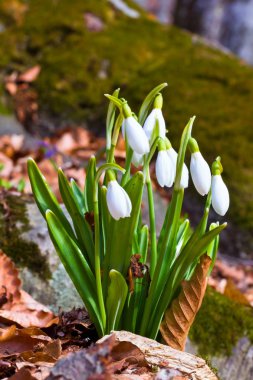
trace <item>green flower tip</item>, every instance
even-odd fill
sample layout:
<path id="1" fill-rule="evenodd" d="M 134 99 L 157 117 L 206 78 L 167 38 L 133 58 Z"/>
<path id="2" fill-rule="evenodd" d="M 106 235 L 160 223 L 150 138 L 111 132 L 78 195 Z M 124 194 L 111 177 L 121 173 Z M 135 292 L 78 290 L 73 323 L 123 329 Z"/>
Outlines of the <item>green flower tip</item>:
<path id="1" fill-rule="evenodd" d="M 126 101 L 122 103 L 122 109 L 124 117 L 127 118 L 131 116 L 132 116 L 132 112 L 130 107 L 129 106 Z"/>
<path id="2" fill-rule="evenodd" d="M 190 151 L 192 154 L 198 152 L 199 152 L 199 147 L 197 142 L 196 139 L 195 139 L 191 137 L 189 140 L 189 143 L 188 141 Z"/>
<path id="3" fill-rule="evenodd" d="M 154 108 L 161 109 L 162 109 L 163 103 L 163 98 L 161 93 L 158 93 L 155 98 L 154 101 Z"/>
<path id="4" fill-rule="evenodd" d="M 165 140 L 166 150 L 170 150 L 168 149 L 172 148 L 172 145 L 170 141 L 166 136 L 165 138 L 164 142 Z"/>
<path id="5" fill-rule="evenodd" d="M 161 151 L 166 150 L 166 145 L 165 141 L 161 138 L 159 138 L 158 141 L 158 151 Z"/>
<path id="6" fill-rule="evenodd" d="M 221 163 L 221 158 L 219 155 L 215 160 L 212 165 L 212 174 L 215 175 L 220 175 L 223 171 L 223 167 Z"/>

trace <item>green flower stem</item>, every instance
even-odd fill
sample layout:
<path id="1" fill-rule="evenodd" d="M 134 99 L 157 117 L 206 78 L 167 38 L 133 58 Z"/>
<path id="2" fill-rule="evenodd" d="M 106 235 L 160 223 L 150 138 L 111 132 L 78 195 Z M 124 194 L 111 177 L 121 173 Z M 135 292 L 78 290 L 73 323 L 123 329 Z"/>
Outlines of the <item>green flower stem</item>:
<path id="1" fill-rule="evenodd" d="M 106 157 L 108 162 L 108 156 L 110 151 L 111 145 L 112 132 L 114 124 L 116 107 L 115 103 L 112 101 L 110 101 L 107 114 L 106 121 Z M 114 98 L 118 98 L 120 89 L 119 88 L 115 90 L 112 95 Z"/>
<path id="2" fill-rule="evenodd" d="M 175 184 L 171 202 L 168 213 L 168 222 L 166 221 L 165 235 L 161 246 L 161 250 L 159 250 L 159 259 L 152 279 L 149 293 L 144 312 L 140 334 L 142 335 L 146 335 L 149 324 L 152 323 L 150 319 L 152 313 L 156 308 L 158 302 L 163 290 L 166 281 L 166 277 L 168 274 L 170 269 L 170 265 L 173 261 L 175 252 L 177 231 L 178 229 L 181 210 L 183 201 L 184 191 L 180 185 L 184 161 L 185 153 L 189 139 L 190 139 L 192 127 L 195 117 L 192 117 L 184 129 L 181 139 L 177 162 L 177 166 Z"/>
<path id="3" fill-rule="evenodd" d="M 99 217 L 98 194 L 98 185 L 99 179 L 103 171 L 112 170 L 118 170 L 124 172 L 124 169 L 118 165 L 113 163 L 107 163 L 100 166 L 97 170 L 94 182 L 93 199 L 94 214 L 95 234 L 95 272 L 96 284 L 98 299 L 99 307 L 101 315 L 103 331 L 103 335 L 106 327 L 106 314 L 104 302 L 102 286 L 101 279 L 100 256 L 100 222 Z M 113 173 L 110 173 L 109 176 L 113 176 Z"/>
<path id="4" fill-rule="evenodd" d="M 121 186 L 124 187 L 125 185 L 128 181 L 130 177 L 131 162 L 132 160 L 133 155 L 133 151 L 130 147 L 129 149 L 128 147 L 127 152 L 125 166 L 125 170 L 126 170 L 123 176 L 122 175 Z"/>
<path id="5" fill-rule="evenodd" d="M 123 118 L 122 113 L 120 113 L 117 118 L 113 132 L 113 133 L 111 141 L 111 145 L 107 156 L 107 162 L 109 163 L 114 162 L 114 156 L 115 148 L 117 144 L 119 135 L 119 133 L 123 120 Z"/>
<path id="6" fill-rule="evenodd" d="M 152 187 L 152 183 L 150 178 L 150 174 L 149 167 L 148 167 L 146 175 L 146 182 L 148 197 L 149 212 L 150 228 L 151 251 L 150 260 L 150 275 L 152 280 L 156 266 L 157 260 L 157 246 L 156 229 L 156 225 L 155 212 L 153 194 Z"/>
<path id="7" fill-rule="evenodd" d="M 95 273 L 96 283 L 97 293 L 102 322 L 103 334 L 106 327 L 106 314 L 103 296 L 101 280 L 100 258 L 100 225 L 99 216 L 98 195 L 98 184 L 96 180 L 95 183 L 93 196 L 94 212 L 95 234 Z"/>
<path id="8" fill-rule="evenodd" d="M 162 244 L 161 249 L 156 267 L 151 284 L 148 298 L 145 307 L 141 328 L 140 335 L 145 335 L 148 326 L 150 322 L 150 317 L 152 312 L 155 308 L 158 302 L 164 286 L 169 269 L 168 262 L 172 261 L 175 248 L 177 232 L 181 210 L 184 192 L 182 188 L 178 191 L 174 190 L 171 203 L 169 208 L 168 217 L 168 225 L 167 225 L 165 237 Z"/>

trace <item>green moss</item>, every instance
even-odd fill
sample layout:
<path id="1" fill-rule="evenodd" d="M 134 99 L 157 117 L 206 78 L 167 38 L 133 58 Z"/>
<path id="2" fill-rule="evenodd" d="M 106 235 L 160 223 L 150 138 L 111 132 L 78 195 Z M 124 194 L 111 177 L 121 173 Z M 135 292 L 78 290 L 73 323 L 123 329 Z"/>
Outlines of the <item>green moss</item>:
<path id="1" fill-rule="evenodd" d="M 198 354 L 204 357 L 220 356 L 225 355 L 227 356 L 231 354 L 233 348 L 241 337 L 246 336 L 253 342 L 253 309 L 250 307 L 246 307 L 235 302 L 209 288 L 206 293 L 201 308 L 198 313 L 189 334 L 190 339 L 198 345 Z"/>
<path id="2" fill-rule="evenodd" d="M 7 195 L 4 200 L 0 199 L 0 248 L 11 258 L 12 258 L 16 265 L 20 267 L 26 267 L 44 279 L 49 279 L 51 275 L 49 267 L 37 244 L 31 241 L 26 240 L 20 235 L 29 230 L 29 220 L 27 220 L 25 202 L 21 197 Z"/>
<path id="3" fill-rule="evenodd" d="M 227 55 L 196 40 L 190 35 L 173 27 L 162 25 L 151 19 L 142 11 L 140 19 L 130 19 L 115 9 L 105 0 L 96 1 L 92 0 L 59 1 L 49 0 L 14 0 L 29 7 L 17 23 L 12 12 L 7 12 L 9 0 L 3 0 L 0 5 L 0 15 L 6 23 L 6 31 L 0 34 L 0 72 L 7 73 L 15 69 L 23 70 L 37 63 L 41 64 L 42 70 L 34 85 L 39 95 L 40 111 L 58 121 L 88 121 L 91 128 L 98 127 L 104 130 L 104 120 L 107 104 L 103 94 L 120 86 L 125 97 L 130 99 L 132 108 L 137 111 L 144 96 L 151 88 L 159 83 L 167 81 L 169 85 L 165 93 L 165 116 L 168 123 L 169 133 L 178 144 L 180 134 L 189 117 L 196 114 L 197 118 L 194 128 L 194 136 L 198 139 L 200 147 L 210 163 L 218 155 L 222 156 L 224 168 L 224 177 L 231 191 L 231 208 L 227 217 L 243 228 L 250 230 L 253 226 L 253 202 L 252 198 L 253 178 L 253 155 L 248 153 L 253 150 L 253 116 L 250 105 L 253 101 L 253 70 L 234 57 Z M 98 32 L 87 31 L 83 16 L 85 12 L 91 12 L 102 19 L 105 28 Z M 106 72 L 101 78 L 101 70 Z"/>

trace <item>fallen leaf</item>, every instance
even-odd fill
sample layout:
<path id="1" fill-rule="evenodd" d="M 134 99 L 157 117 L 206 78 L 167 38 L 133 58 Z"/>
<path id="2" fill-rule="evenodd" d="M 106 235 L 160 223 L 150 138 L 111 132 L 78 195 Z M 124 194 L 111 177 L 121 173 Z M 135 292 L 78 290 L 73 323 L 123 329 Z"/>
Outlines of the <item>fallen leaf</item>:
<path id="1" fill-rule="evenodd" d="M 16 331 L 16 326 L 14 325 L 12 325 L 6 329 L 2 329 L 1 327 L 0 332 L 0 342 L 4 342 L 4 341 L 8 340 L 14 336 Z"/>
<path id="2" fill-rule="evenodd" d="M 39 363 L 43 362 L 50 363 L 55 363 L 61 355 L 62 351 L 61 343 L 59 339 L 56 340 L 48 343 L 49 344 L 43 345 L 37 347 L 39 348 L 24 352 L 23 352 L 21 356 L 23 360 L 27 361 L 31 363 Z"/>
<path id="3" fill-rule="evenodd" d="M 4 289 L 7 300 L 8 301 L 3 303 L 0 310 L 0 319 L 4 320 L 4 321 L 14 322 L 20 326 L 25 327 L 33 326 L 42 327 L 48 327 L 50 323 L 54 323 L 54 314 L 46 307 L 35 300 L 27 293 L 21 289 L 21 282 L 18 271 L 11 259 L 0 250 L 0 289 Z"/>
<path id="4" fill-rule="evenodd" d="M 36 379 L 27 368 L 23 368 L 15 374 L 8 379 L 10 380 L 36 380 Z"/>
<path id="5" fill-rule="evenodd" d="M 164 319 L 161 324 L 160 329 L 163 338 L 166 343 L 173 348 L 183 351 L 185 346 L 187 335 L 195 317 L 202 303 L 206 288 L 207 282 L 207 274 L 212 260 L 206 255 L 202 255 L 200 262 L 197 266 L 191 280 L 187 281 L 183 281 L 181 290 L 177 298 L 173 300 L 172 304 L 165 313 Z"/>
<path id="6" fill-rule="evenodd" d="M 31 68 L 28 69 L 24 72 L 18 76 L 18 80 L 24 82 L 28 82 L 28 83 L 32 82 L 36 80 L 41 70 L 41 69 L 40 65 L 36 65 Z"/>
<path id="7" fill-rule="evenodd" d="M 5 87 L 5 88 L 9 93 L 10 95 L 14 96 L 16 94 L 18 87 L 16 83 L 12 82 L 6 82 Z"/>

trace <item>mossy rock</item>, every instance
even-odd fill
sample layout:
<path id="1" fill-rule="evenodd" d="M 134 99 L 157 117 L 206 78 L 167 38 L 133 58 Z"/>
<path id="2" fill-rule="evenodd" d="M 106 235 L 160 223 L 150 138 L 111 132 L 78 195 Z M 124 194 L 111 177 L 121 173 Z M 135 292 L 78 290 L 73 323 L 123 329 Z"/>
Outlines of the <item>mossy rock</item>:
<path id="1" fill-rule="evenodd" d="M 201 307 L 191 328 L 189 336 L 191 342 L 186 349 L 194 353 L 203 357 L 213 366 L 217 368 L 218 374 L 222 380 L 249 380 L 253 372 L 253 364 L 252 360 L 253 350 L 253 307 L 242 305 L 213 290 L 208 288 Z"/>
<path id="2" fill-rule="evenodd" d="M 55 312 L 60 308 L 68 310 L 76 306 L 80 308 L 83 304 L 57 255 L 49 237 L 46 223 L 39 211 L 32 197 L 20 196 L 2 193 L 0 193 L 0 249 L 11 258 L 20 272 L 20 276 L 23 282 L 23 288 L 37 300 L 49 307 Z"/>
<path id="3" fill-rule="evenodd" d="M 90 128 L 104 129 L 104 119 L 107 103 L 102 94 L 113 91 L 116 87 L 122 87 L 122 95 L 128 99 L 134 110 L 137 110 L 144 96 L 153 86 L 165 81 L 169 84 L 168 89 L 164 91 L 165 101 L 164 111 L 170 136 L 177 147 L 182 129 L 191 115 L 197 114 L 193 135 L 198 139 L 202 151 L 210 163 L 217 155 L 221 155 L 224 167 L 224 177 L 231 192 L 231 208 L 227 217 L 246 230 L 253 229 L 253 202 L 252 198 L 253 176 L 253 155 L 251 154 L 253 146 L 253 116 L 250 105 L 253 101 L 253 70 L 234 57 L 206 45 L 197 38 L 172 26 L 161 25 L 141 11 L 139 18 L 131 19 L 117 10 L 107 0 L 76 0 L 72 2 L 65 0 L 58 1 L 50 0 L 3 0 L 0 5 L 0 14 L 5 30 L 0 33 L 0 77 L 15 70 L 23 70 L 35 64 L 41 64 L 42 71 L 34 85 L 39 94 L 40 113 L 58 121 L 88 121 Z M 90 12 L 100 18 L 104 26 L 101 31 L 92 32 L 87 29 L 84 20 L 84 12 Z M 126 2 L 131 6 L 136 7 L 130 0 Z"/>

